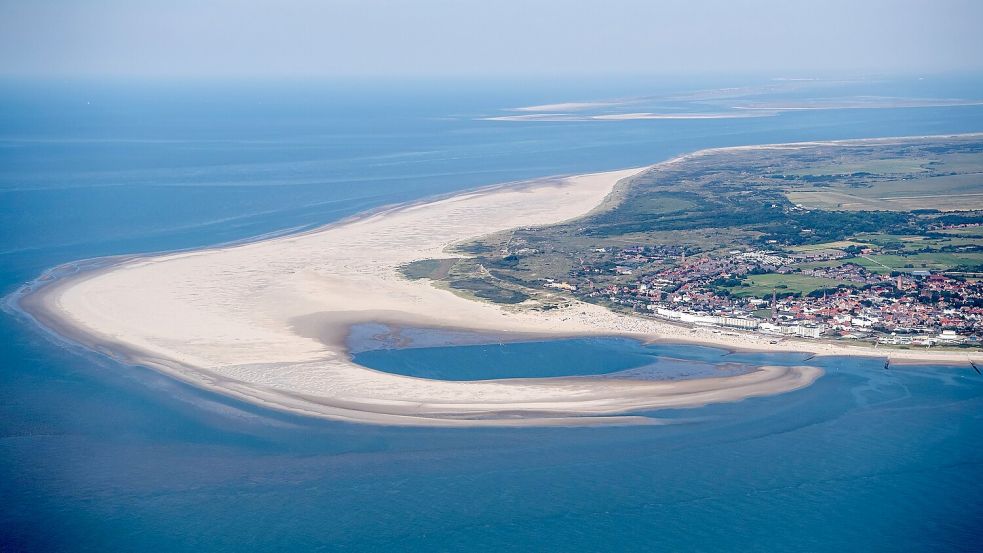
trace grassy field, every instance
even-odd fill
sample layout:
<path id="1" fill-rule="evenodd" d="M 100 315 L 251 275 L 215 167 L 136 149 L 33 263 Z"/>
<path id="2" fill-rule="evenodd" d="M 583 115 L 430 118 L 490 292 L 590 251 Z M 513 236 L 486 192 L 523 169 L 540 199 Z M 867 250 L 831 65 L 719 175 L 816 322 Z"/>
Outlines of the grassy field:
<path id="1" fill-rule="evenodd" d="M 927 248 L 934 249 L 962 247 L 983 245 L 983 239 L 971 236 L 946 236 L 941 238 L 916 235 L 872 234 L 859 234 L 852 239 L 871 244 L 877 247 L 882 247 L 886 249 L 907 252 L 913 252 Z"/>
<path id="2" fill-rule="evenodd" d="M 733 295 L 744 297 L 750 296 L 759 297 L 770 297 L 774 289 L 779 293 L 797 292 L 804 295 L 815 290 L 826 288 L 834 288 L 839 285 L 850 284 L 839 280 L 792 273 L 794 274 L 767 274 L 750 276 L 744 282 L 749 286 L 736 286 L 729 289 Z"/>
<path id="3" fill-rule="evenodd" d="M 886 273 L 896 270 L 900 271 L 923 270 L 946 271 L 966 266 L 975 267 L 983 264 L 983 253 L 954 253 L 933 252 L 909 255 L 875 255 L 851 259 L 852 262 L 862 266 L 875 273 Z"/>
<path id="4" fill-rule="evenodd" d="M 697 204 L 694 202 L 682 198 L 666 195 L 661 197 L 643 198 L 635 201 L 635 208 L 639 210 L 653 215 L 679 212 L 694 208 Z"/>
<path id="5" fill-rule="evenodd" d="M 942 211 L 954 211 L 983 209 L 983 174 L 971 173 L 873 181 L 862 187 L 857 187 L 845 182 L 839 182 L 824 186 L 797 186 L 787 191 L 786 196 L 790 201 L 809 209 L 842 210 L 867 210 L 908 211 L 918 209 L 938 209 Z"/>
<path id="6" fill-rule="evenodd" d="M 825 250 L 841 250 L 850 246 L 867 247 L 871 246 L 867 242 L 852 240 L 841 240 L 843 241 L 838 241 L 815 244 L 809 244 L 788 248 L 792 251 L 804 253 Z"/>
<path id="7" fill-rule="evenodd" d="M 884 174 L 905 174 L 928 171 L 924 166 L 932 161 L 925 159 L 892 158 L 888 159 L 874 159 L 825 163 L 812 165 L 802 168 L 787 173 L 802 176 L 825 176 L 848 175 L 859 173 Z"/>
<path id="8" fill-rule="evenodd" d="M 955 236 L 983 238 L 983 227 L 966 227 L 964 228 L 957 228 L 940 231 L 943 234 Z"/>
<path id="9" fill-rule="evenodd" d="M 945 152 L 927 150 L 895 151 L 895 156 L 879 159 L 857 151 L 848 151 L 833 159 L 819 159 L 785 171 L 785 178 L 793 177 L 793 183 L 784 191 L 789 201 L 813 209 L 858 211 L 865 210 L 908 211 L 920 209 L 937 209 L 943 211 L 963 211 L 983 208 L 983 153 L 973 149 L 953 148 Z"/>
<path id="10" fill-rule="evenodd" d="M 983 246 L 983 239 L 972 236 L 948 236 L 940 238 L 915 235 L 908 235 L 876 233 L 872 234 L 863 233 L 846 240 L 790 247 L 791 251 L 805 253 L 826 250 L 843 250 L 851 246 L 868 247 L 877 251 L 881 249 L 893 252 L 917 254 L 920 250 L 979 246 Z M 964 255 L 960 252 L 955 255 Z"/>

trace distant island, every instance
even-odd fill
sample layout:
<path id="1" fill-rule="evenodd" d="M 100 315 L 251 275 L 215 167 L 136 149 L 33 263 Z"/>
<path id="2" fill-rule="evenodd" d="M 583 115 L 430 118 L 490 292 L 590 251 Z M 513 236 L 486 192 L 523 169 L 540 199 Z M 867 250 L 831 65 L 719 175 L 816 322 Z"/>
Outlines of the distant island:
<path id="1" fill-rule="evenodd" d="M 19 306 L 58 335 L 130 363 L 146 365 L 191 383 L 252 402 L 307 415 L 367 423 L 444 426 L 659 423 L 657 419 L 631 415 L 637 411 L 702 405 L 794 390 L 812 384 L 823 372 L 815 366 L 762 366 L 741 374 L 676 381 L 589 378 L 536 378 L 458 382 L 421 379 L 369 370 L 352 362 L 345 340 L 352 326 L 368 322 L 479 333 L 497 341 L 587 335 L 616 335 L 648 340 L 701 342 L 736 349 L 889 356 L 894 359 L 966 364 L 979 339 L 980 208 L 979 181 L 983 136 L 965 135 L 708 149 L 649 167 L 501 185 L 369 213 L 313 231 L 234 246 L 112 260 L 88 270 L 58 269 L 28 285 L 19 296 Z"/>

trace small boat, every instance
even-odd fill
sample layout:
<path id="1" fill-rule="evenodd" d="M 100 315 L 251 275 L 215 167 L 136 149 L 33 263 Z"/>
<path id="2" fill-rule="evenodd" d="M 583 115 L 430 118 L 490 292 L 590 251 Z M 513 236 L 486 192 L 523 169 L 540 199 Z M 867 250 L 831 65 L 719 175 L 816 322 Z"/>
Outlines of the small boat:
<path id="1" fill-rule="evenodd" d="M 890 368 L 890 359 L 885 359 L 885 361 L 883 367 L 886 370 Z"/>
<path id="2" fill-rule="evenodd" d="M 973 360 L 969 360 L 970 363 L 973 369 L 979 374 L 983 375 L 983 373 L 977 365 Z"/>

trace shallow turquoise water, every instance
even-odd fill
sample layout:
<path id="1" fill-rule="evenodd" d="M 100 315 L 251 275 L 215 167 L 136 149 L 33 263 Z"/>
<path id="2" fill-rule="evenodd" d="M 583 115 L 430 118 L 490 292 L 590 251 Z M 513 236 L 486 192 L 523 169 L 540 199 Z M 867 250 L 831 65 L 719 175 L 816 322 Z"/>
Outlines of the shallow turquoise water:
<path id="1" fill-rule="evenodd" d="M 57 346 L 20 319 L 4 313 L 0 325 L 0 551 L 605 551 L 975 551 L 982 542 L 983 379 L 966 367 L 894 367 L 886 372 L 878 359 L 817 359 L 828 373 L 807 390 L 729 404 L 651 414 L 678 423 L 659 427 L 484 429 L 413 429 L 350 425 L 275 413 L 191 388 L 154 373 Z M 612 124 L 512 124 L 474 121 L 472 117 L 510 106 L 638 94 L 653 83 L 632 82 L 598 84 L 582 82 L 488 86 L 483 84 L 305 86 L 90 83 L 8 83 L 0 107 L 0 286 L 5 294 L 54 264 L 98 255 L 191 247 L 327 222 L 368 207 L 483 184 L 548 174 L 602 170 L 649 163 L 700 147 L 813 139 L 983 131 L 983 107 L 795 113 L 773 118 L 707 121 L 641 121 Z M 495 352 L 433 348 L 386 353 L 389 364 L 472 370 Z M 706 365 L 724 358 L 736 363 L 798 363 L 805 355 L 732 354 L 702 347 L 656 345 L 643 353 Z M 856 85 L 868 94 L 960 96 L 981 89 L 978 78 L 929 83 L 903 81 Z M 525 355 L 498 355 L 492 368 L 521 372 L 527 357 L 581 359 L 583 351 L 556 344 L 531 345 Z M 607 343 L 585 365 L 607 371 L 636 363 L 637 343 Z M 662 89 L 709 87 L 715 83 L 662 83 Z"/>

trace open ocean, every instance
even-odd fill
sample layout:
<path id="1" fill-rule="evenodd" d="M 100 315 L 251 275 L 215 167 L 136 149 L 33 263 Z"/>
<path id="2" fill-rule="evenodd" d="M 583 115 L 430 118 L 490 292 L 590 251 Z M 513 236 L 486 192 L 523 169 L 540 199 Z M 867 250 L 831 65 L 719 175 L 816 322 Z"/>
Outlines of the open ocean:
<path id="1" fill-rule="evenodd" d="M 587 551 L 980 551 L 983 538 L 983 379 L 967 367 L 894 366 L 885 372 L 879 359 L 831 358 L 812 360 L 828 373 L 809 388 L 786 394 L 700 408 L 652 413 L 673 422 L 665 426 L 590 428 L 423 429 L 350 425 L 277 413 L 198 390 L 155 373 L 57 345 L 17 314 L 0 313 L 0 551 Z M 724 81 L 633 79 L 554 82 L 345 82 L 341 83 L 11 82 L 0 83 L 0 292 L 5 296 L 53 265 L 97 256 L 199 247 L 321 225 L 369 208 L 505 181 L 646 165 L 705 147 L 782 142 L 983 131 L 983 106 L 807 110 L 770 117 L 705 120 L 502 122 L 477 118 L 509 114 L 505 108 L 556 102 L 649 96 L 675 110 L 699 108 L 671 99 L 692 90 L 770 84 L 763 78 Z M 599 340 L 366 351 L 358 359 L 381 370 L 446 378 L 481 378 L 480 365 L 490 361 L 505 376 L 610 373 L 645 366 L 657 375 L 694 375 L 719 362 L 798 363 L 799 354 L 740 354 L 693 346 L 644 347 L 629 340 Z M 772 93 L 784 99 L 846 95 L 980 99 L 983 77 L 889 79 Z"/>

